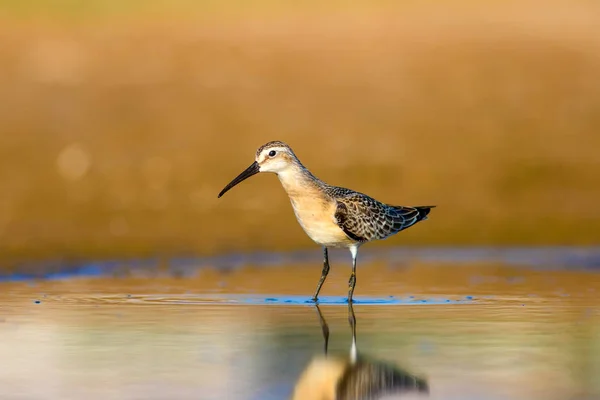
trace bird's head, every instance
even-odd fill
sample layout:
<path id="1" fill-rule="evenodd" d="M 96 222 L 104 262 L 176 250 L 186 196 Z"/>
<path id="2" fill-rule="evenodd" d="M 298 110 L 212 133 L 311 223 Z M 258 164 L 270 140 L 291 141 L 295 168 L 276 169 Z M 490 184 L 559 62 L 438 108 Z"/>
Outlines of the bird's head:
<path id="1" fill-rule="evenodd" d="M 243 181 L 260 172 L 269 172 L 279 174 L 288 170 L 299 163 L 297 158 L 292 150 L 286 143 L 279 141 L 272 141 L 260 146 L 256 152 L 255 160 L 252 164 L 229 183 L 218 195 L 219 198 L 232 188 Z"/>

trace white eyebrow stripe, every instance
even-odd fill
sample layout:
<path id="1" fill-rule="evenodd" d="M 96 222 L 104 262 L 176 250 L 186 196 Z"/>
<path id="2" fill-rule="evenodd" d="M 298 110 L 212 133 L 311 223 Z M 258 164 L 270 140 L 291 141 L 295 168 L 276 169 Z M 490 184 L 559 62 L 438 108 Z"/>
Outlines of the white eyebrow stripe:
<path id="1" fill-rule="evenodd" d="M 283 151 L 285 152 L 287 149 L 283 147 L 273 147 L 269 148 L 262 151 L 265 152 L 268 150 L 268 152 L 267 153 L 273 150 L 278 151 L 278 152 Z"/>

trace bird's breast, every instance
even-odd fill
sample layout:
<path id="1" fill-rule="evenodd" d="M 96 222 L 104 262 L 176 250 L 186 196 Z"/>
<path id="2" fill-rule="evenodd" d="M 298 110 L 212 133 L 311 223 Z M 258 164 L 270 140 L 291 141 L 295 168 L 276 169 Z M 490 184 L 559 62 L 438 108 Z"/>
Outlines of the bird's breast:
<path id="1" fill-rule="evenodd" d="M 337 224 L 334 217 L 335 211 L 337 206 L 336 202 L 318 193 L 290 193 L 290 199 L 294 212 L 299 223 L 310 238 L 318 244 L 329 247 L 346 247 L 352 244 L 352 242 Z"/>

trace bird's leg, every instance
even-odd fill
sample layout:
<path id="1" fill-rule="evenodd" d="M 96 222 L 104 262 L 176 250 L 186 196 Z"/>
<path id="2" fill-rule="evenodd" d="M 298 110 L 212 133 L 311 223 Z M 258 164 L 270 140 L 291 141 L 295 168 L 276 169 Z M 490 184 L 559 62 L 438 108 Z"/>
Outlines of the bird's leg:
<path id="1" fill-rule="evenodd" d="M 353 301 L 353 295 L 355 287 L 356 281 L 356 268 L 357 248 L 355 247 L 351 247 L 350 249 L 352 256 L 352 272 L 349 280 L 348 299 L 348 303 L 352 303 Z"/>
<path id="2" fill-rule="evenodd" d="M 356 319 L 353 308 L 352 302 L 349 302 L 348 307 L 348 318 L 352 333 L 352 343 L 350 356 L 352 362 L 355 362 L 357 358 L 356 335 Z"/>
<path id="3" fill-rule="evenodd" d="M 323 247 L 324 253 L 324 260 L 323 265 L 322 274 L 319 281 L 314 295 L 312 299 L 315 303 L 318 299 L 318 295 L 324 282 L 325 281 L 330 269 L 328 257 L 328 251 L 327 247 Z"/>
<path id="4" fill-rule="evenodd" d="M 321 327 L 324 340 L 324 352 L 325 356 L 327 356 L 328 348 L 329 332 L 329 328 L 327 323 L 318 305 L 315 305 L 319 316 L 320 322 Z"/>

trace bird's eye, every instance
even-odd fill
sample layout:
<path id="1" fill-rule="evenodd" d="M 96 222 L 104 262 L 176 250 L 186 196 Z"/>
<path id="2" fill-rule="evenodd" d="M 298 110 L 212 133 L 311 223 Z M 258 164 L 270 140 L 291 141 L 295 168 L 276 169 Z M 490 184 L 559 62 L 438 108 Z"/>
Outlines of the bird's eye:
<path id="1" fill-rule="evenodd" d="M 276 151 L 275 150 L 271 150 L 268 154 L 270 157 L 274 157 L 276 155 Z"/>

